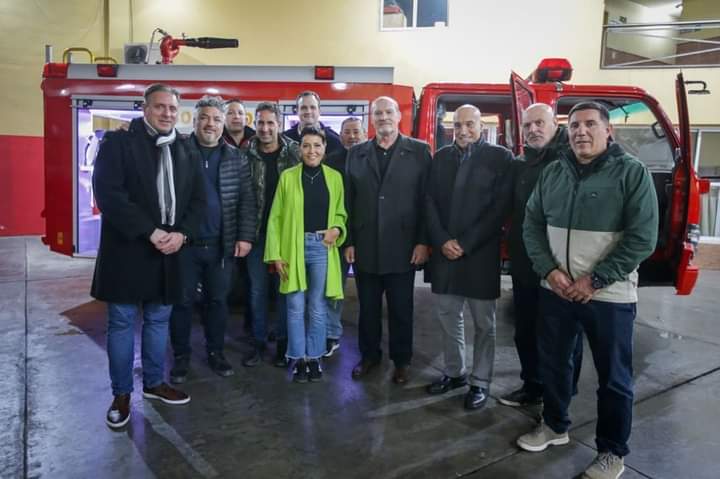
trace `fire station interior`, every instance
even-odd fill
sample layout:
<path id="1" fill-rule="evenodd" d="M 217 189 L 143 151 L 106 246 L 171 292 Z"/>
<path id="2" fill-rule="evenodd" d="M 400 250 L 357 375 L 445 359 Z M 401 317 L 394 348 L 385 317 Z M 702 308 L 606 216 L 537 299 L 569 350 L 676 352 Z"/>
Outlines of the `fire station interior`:
<path id="1" fill-rule="evenodd" d="M 640 265 L 637 312 L 632 324 L 632 430 L 622 479 L 719 478 L 720 299 L 720 0 L 501 1 L 436 0 L 268 1 L 36 0 L 1 2 L 0 89 L 4 114 L 0 116 L 0 419 L 0 478 L 205 479 L 557 479 L 578 478 L 599 452 L 595 433 L 599 425 L 597 357 L 585 336 L 577 390 L 569 405 L 569 443 L 538 452 L 521 451 L 516 440 L 540 424 L 543 404 L 509 407 L 499 401 L 524 384 L 515 336 L 520 319 L 505 251 L 495 314 L 493 374 L 484 408 L 465 410 L 466 386 L 431 396 L 426 387 L 447 373 L 437 299 L 421 270 L 416 272 L 413 295 L 413 355 L 407 384 L 393 383 L 394 363 L 389 357 L 388 302 L 383 302 L 381 363 L 366 378 L 354 379 L 350 371 L 361 360 L 358 287 L 352 273 L 345 284 L 340 348 L 322 359 L 322 382 L 294 383 L 292 369 L 274 366 L 278 323 L 278 290 L 270 294 L 267 347 L 257 367 L 242 366 L 254 342 L 246 279 L 235 261 L 223 351 L 235 374 L 223 378 L 210 367 L 206 347 L 202 280 L 197 285 L 190 343 L 192 350 L 187 381 L 174 386 L 191 395 L 189 404 L 171 405 L 143 397 L 143 321 L 136 317 L 133 331 L 131 417 L 126 426 L 113 430 L 105 422 L 113 397 L 109 371 L 108 306 L 90 295 L 103 218 L 93 190 L 93 172 L 103 137 L 142 115 L 143 89 L 158 80 L 181 90 L 176 129 L 191 134 L 195 104 L 204 94 L 243 99 L 250 127 L 259 101 L 277 101 L 283 130 L 297 126 L 296 94 L 308 89 L 320 91 L 321 122 L 338 132 L 345 118 L 357 117 L 373 136 L 371 101 L 382 94 L 401 98 L 401 133 L 432 144 L 434 151 L 453 142 L 453 111 L 467 103 L 482 110 L 484 140 L 515 151 L 510 76 L 515 71 L 542 98 L 552 98 L 561 124 L 578 101 L 595 100 L 609 108 L 614 140 L 648 167 L 660 207 L 656 252 Z M 689 156 L 676 145 L 684 113 L 674 83 L 679 72 L 684 75 L 690 132 Z M 543 86 L 533 75 L 545 61 L 570 65 L 571 78 L 545 77 Z M 466 364 L 471 369 L 476 328 L 468 305 L 463 311 Z M 202 48 L 200 38 L 237 40 L 237 48 Z M 162 378 L 169 383 L 174 356 L 168 339 Z"/>

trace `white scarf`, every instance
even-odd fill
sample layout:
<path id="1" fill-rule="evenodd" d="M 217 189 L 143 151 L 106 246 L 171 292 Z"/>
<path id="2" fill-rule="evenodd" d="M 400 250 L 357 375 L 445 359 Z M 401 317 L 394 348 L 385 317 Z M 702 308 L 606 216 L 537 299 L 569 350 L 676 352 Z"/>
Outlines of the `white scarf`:
<path id="1" fill-rule="evenodd" d="M 156 181 L 161 218 L 161 224 L 166 225 L 173 226 L 175 222 L 176 210 L 176 202 L 173 165 L 171 151 L 170 147 L 174 142 L 176 138 L 176 131 L 174 127 L 168 135 L 160 135 L 158 131 L 149 124 L 146 119 L 143 119 L 148 134 L 155 139 L 155 144 L 160 150 L 160 159 Z"/>

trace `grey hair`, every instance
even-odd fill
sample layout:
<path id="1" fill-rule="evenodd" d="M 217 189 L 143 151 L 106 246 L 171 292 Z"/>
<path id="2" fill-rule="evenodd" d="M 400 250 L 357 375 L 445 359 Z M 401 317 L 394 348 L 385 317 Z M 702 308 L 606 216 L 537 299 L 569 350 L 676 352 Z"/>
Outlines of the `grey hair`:
<path id="1" fill-rule="evenodd" d="M 160 83 L 154 83 L 147 87 L 144 92 L 144 100 L 146 104 L 149 102 L 149 97 L 153 94 L 157 92 L 165 92 L 174 95 L 177 101 L 180 102 L 180 96 L 179 91 L 172 87 L 168 85 Z"/>
<path id="2" fill-rule="evenodd" d="M 195 112 L 197 113 L 202 108 L 216 108 L 219 112 L 224 113 L 225 111 L 225 103 L 223 99 L 219 96 L 214 96 L 204 95 L 195 105 Z"/>
<path id="3" fill-rule="evenodd" d="M 393 104 L 397 112 L 400 112 L 399 104 L 398 103 L 394 98 L 387 96 L 381 96 L 374 99 L 371 104 L 371 111 L 375 110 L 377 102 L 382 101 L 382 100 L 387 101 Z"/>

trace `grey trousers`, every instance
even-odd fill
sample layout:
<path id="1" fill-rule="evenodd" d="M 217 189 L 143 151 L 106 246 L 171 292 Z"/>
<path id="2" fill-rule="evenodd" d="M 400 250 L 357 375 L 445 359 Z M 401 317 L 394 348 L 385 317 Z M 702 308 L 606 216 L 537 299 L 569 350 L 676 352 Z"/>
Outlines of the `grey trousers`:
<path id="1" fill-rule="evenodd" d="M 435 315 L 443 332 L 445 375 L 452 377 L 457 377 L 467 374 L 465 355 L 465 338 L 463 310 L 466 301 L 474 322 L 475 330 L 473 345 L 473 358 L 472 371 L 468 380 L 470 385 L 489 389 L 493 374 L 496 330 L 495 323 L 496 300 L 481 300 L 452 295 L 434 294 L 434 303 Z"/>

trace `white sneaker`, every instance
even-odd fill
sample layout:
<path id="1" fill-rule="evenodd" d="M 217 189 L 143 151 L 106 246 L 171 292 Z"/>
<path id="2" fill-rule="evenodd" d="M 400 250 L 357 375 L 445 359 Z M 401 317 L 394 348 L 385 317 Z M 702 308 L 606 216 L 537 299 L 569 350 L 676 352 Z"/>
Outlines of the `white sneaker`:
<path id="1" fill-rule="evenodd" d="M 623 457 L 617 456 L 609 452 L 603 452 L 598 454 L 582 476 L 582 479 L 616 479 L 620 477 L 625 470 Z"/>
<path id="2" fill-rule="evenodd" d="M 532 452 L 539 452 L 544 451 L 549 445 L 565 445 L 569 443 L 569 437 L 567 432 L 562 433 L 560 434 L 556 433 L 548 426 L 543 421 L 532 431 L 519 437 L 516 442 L 521 449 Z"/>

